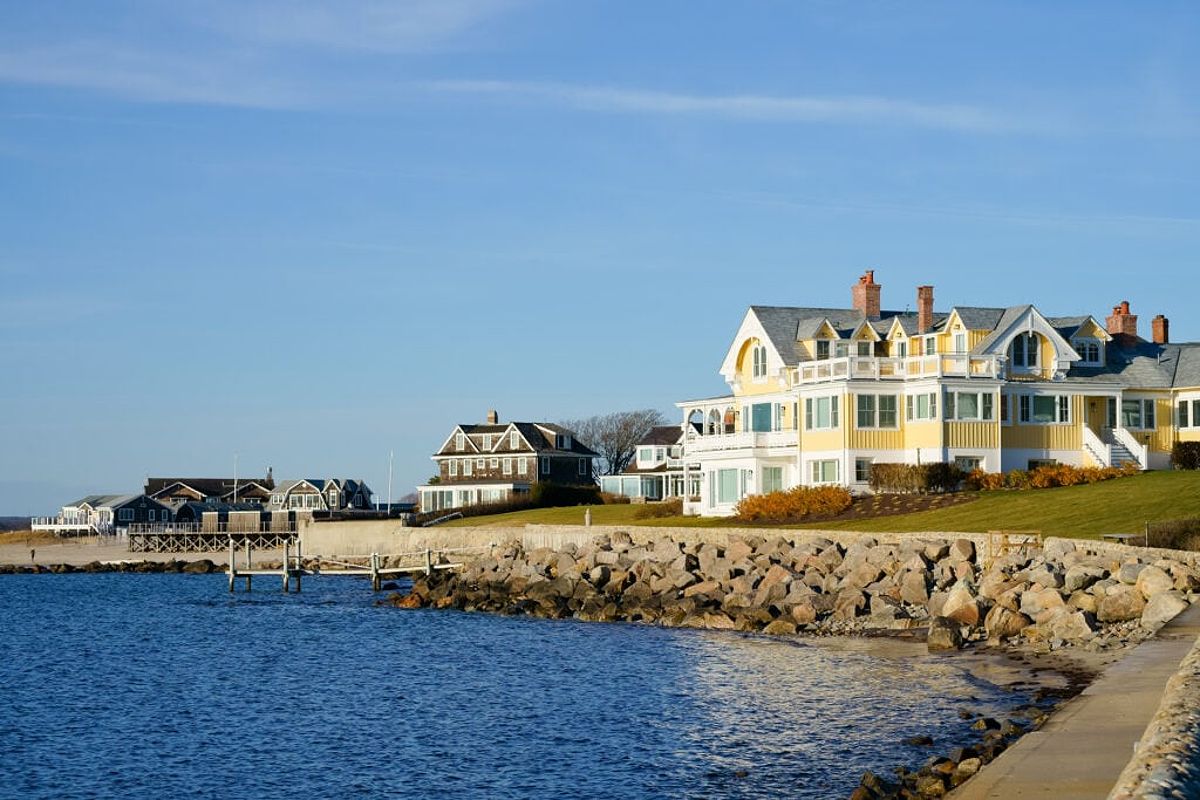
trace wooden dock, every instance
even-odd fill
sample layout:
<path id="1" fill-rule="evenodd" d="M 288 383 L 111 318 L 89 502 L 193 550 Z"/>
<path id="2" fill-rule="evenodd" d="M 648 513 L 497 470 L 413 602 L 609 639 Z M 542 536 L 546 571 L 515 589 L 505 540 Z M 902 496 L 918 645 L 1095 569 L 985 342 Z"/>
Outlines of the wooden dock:
<path id="1" fill-rule="evenodd" d="M 275 578 L 281 580 L 283 592 L 301 591 L 303 577 L 338 576 L 370 577 L 373 591 L 379 591 L 386 579 L 417 574 L 431 575 L 434 571 L 460 569 L 464 563 L 447 560 L 447 555 L 490 550 L 494 544 L 485 547 L 414 551 L 406 553 L 386 554 L 372 553 L 363 564 L 323 557 L 311 558 L 306 566 L 300 543 L 284 542 L 281 566 L 277 568 L 253 567 L 253 550 L 249 542 L 244 543 L 244 565 L 238 565 L 238 543 L 230 536 L 228 543 L 228 562 L 227 571 L 229 591 L 234 593 L 238 579 L 243 579 L 245 591 L 251 591 L 253 577 Z M 402 563 L 389 567 L 382 566 L 389 559 L 399 559 Z M 414 563 L 403 563 L 405 559 Z"/>

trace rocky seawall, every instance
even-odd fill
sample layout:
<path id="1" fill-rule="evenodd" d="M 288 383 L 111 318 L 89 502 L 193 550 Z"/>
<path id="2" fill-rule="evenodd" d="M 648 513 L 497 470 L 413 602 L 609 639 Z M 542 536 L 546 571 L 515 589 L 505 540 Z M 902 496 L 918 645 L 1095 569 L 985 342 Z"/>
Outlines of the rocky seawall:
<path id="1" fill-rule="evenodd" d="M 984 641 L 1042 651 L 1082 648 L 1092 651 L 1116 650 L 1147 637 L 1194 601 L 1200 586 L 1200 574 L 1188 560 L 1136 549 L 1092 548 L 1066 540 L 1050 540 L 1044 549 L 1007 553 L 988 562 L 971 539 L 908 538 L 887 543 L 860 536 L 842 540 L 822 536 L 732 537 L 722 544 L 681 542 L 669 537 L 640 543 L 619 532 L 595 537 L 590 543 L 528 549 L 517 543 L 496 547 L 491 555 L 467 565 L 459 572 L 416 578 L 408 595 L 392 595 L 388 602 L 404 608 L 442 608 L 598 621 L 621 621 L 778 635 L 879 635 L 925 636 L 929 650 L 953 650 Z M 1023 733 L 1041 725 L 1047 709 L 1034 704 L 1015 709 L 1009 720 L 977 719 L 977 745 L 933 757 L 916 770 L 899 770 L 895 780 L 865 774 L 855 798 L 939 797 L 966 780 Z"/>
<path id="2" fill-rule="evenodd" d="M 1183 798 L 1200 797 L 1200 639 L 1190 652 L 1183 660 L 1177 673 L 1169 680 L 1158 710 L 1139 742 L 1133 758 L 1124 769 L 1108 800 L 1135 800 L 1139 798 Z"/>

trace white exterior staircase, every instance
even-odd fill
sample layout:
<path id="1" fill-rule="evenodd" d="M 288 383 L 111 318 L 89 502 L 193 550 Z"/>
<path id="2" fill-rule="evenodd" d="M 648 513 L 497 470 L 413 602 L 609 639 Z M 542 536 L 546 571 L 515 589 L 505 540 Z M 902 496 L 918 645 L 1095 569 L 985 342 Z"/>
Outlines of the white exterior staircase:
<path id="1" fill-rule="evenodd" d="M 1148 461 L 1148 447 L 1140 443 L 1127 429 L 1120 427 L 1104 429 L 1100 437 L 1088 427 L 1084 425 L 1083 445 L 1086 452 L 1098 463 L 1102 466 L 1122 467 L 1131 462 L 1136 464 L 1143 470 L 1147 469 Z"/>

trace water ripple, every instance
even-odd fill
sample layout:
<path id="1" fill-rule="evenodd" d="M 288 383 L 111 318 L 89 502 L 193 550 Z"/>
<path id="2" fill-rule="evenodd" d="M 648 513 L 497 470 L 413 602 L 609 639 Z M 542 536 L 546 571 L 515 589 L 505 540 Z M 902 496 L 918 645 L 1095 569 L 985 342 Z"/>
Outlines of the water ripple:
<path id="1" fill-rule="evenodd" d="M 670 798 L 830 797 L 848 794 L 864 770 L 918 762 L 928 753 L 899 743 L 907 736 L 929 732 L 945 747 L 971 739 L 958 708 L 999 714 L 1014 695 L 961 673 L 952 660 L 932 658 L 906 647 L 830 646 L 727 634 L 374 607 L 364 582 L 330 578 L 307 581 L 302 595 L 266 590 L 230 596 L 221 576 L 103 575 L 5 576 L 0 587 L 0 796 L 29 798 L 417 796 L 431 798 L 631 797 Z"/>

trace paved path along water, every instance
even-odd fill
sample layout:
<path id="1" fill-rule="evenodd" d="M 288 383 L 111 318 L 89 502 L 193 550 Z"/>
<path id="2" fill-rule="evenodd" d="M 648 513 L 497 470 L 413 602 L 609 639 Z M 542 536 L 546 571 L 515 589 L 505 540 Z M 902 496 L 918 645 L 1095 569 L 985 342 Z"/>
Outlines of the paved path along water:
<path id="1" fill-rule="evenodd" d="M 1139 645 L 1120 661 L 1110 666 L 1097 681 L 1058 711 L 1042 729 L 1027 735 L 951 796 L 954 800 L 1015 800 L 1027 798 L 1053 798 L 1057 800 L 1102 800 L 1108 795 L 1134 751 L 1134 747 L 1157 710 L 1167 682 L 1174 674 L 1200 634 L 1200 603 L 1189 608 L 1161 629 L 1156 637 Z"/>

